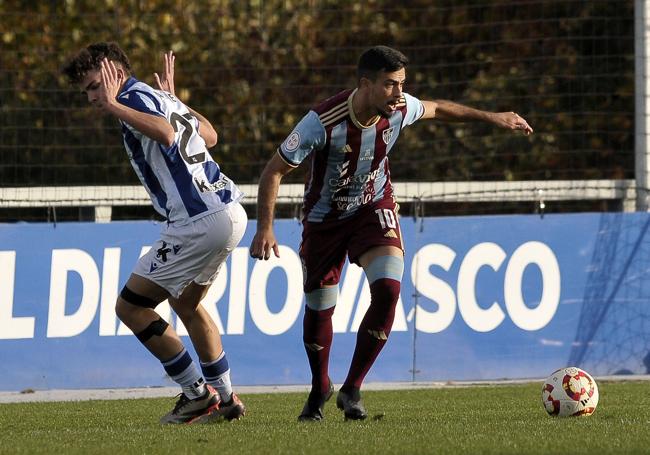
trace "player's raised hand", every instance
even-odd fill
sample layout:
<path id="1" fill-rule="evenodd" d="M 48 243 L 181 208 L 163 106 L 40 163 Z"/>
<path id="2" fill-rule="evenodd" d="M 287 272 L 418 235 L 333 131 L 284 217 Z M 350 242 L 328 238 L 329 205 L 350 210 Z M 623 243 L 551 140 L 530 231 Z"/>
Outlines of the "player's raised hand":
<path id="1" fill-rule="evenodd" d="M 102 83 L 98 91 L 98 103 L 100 108 L 106 109 L 116 102 L 116 98 L 119 92 L 120 86 L 122 81 L 119 73 L 114 63 L 105 58 L 100 63 L 101 67 L 100 70 Z"/>
<path id="2" fill-rule="evenodd" d="M 162 74 L 162 78 L 157 74 L 159 73 L 154 73 L 154 77 L 156 81 L 157 85 L 159 89 L 170 93 L 175 96 L 174 77 L 174 70 L 175 56 L 171 50 L 168 52 L 163 54 L 164 65 L 164 69 Z"/>
<path id="3" fill-rule="evenodd" d="M 280 257 L 279 248 L 273 232 L 272 230 L 267 232 L 263 231 L 257 231 L 252 241 L 250 249 L 250 256 L 254 258 L 268 260 L 271 255 L 271 250 L 273 251 L 276 257 Z"/>
<path id="4" fill-rule="evenodd" d="M 526 120 L 514 112 L 502 112 L 493 114 L 493 120 L 496 125 L 506 129 L 516 130 L 520 130 L 524 132 L 524 134 L 529 135 L 534 132 L 533 130 L 526 121 Z"/>

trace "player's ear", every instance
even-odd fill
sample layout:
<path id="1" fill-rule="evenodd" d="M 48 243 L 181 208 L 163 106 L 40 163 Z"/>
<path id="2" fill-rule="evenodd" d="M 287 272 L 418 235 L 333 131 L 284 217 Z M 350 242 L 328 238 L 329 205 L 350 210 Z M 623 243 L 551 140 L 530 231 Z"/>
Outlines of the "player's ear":
<path id="1" fill-rule="evenodd" d="M 364 88 L 370 86 L 372 83 L 373 82 L 369 79 L 365 77 L 361 77 L 358 84 L 359 86 L 359 88 Z"/>
<path id="2" fill-rule="evenodd" d="M 122 66 L 121 65 L 116 63 L 116 67 L 117 75 L 118 80 L 123 81 L 127 79 L 126 74 Z"/>

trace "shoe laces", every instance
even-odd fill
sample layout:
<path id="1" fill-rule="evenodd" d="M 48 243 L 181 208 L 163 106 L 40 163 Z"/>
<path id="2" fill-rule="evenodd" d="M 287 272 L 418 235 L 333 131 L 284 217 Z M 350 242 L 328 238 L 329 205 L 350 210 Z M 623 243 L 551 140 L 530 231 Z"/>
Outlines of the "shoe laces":
<path id="1" fill-rule="evenodd" d="M 192 400 L 183 393 L 181 393 L 175 397 L 179 398 L 178 399 L 176 403 L 172 412 L 172 413 L 176 413 L 184 406 Z"/>

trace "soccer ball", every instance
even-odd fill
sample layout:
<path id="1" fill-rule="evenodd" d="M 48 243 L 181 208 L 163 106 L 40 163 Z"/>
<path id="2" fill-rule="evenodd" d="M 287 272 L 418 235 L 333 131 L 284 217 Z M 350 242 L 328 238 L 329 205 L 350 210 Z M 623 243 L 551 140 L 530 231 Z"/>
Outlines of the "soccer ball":
<path id="1" fill-rule="evenodd" d="M 598 388 L 596 382 L 588 373 L 581 369 L 576 367 L 566 367 L 558 370 L 552 373 L 544 382 L 542 390 L 542 402 L 545 409 L 549 415 L 561 417 L 574 416 L 589 416 L 594 412 L 597 406 L 599 398 Z"/>

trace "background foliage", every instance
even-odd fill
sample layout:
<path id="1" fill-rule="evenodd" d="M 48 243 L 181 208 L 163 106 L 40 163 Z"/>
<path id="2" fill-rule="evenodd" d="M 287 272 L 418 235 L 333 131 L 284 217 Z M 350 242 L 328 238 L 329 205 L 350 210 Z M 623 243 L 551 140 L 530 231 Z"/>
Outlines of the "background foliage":
<path id="1" fill-rule="evenodd" d="M 489 125 L 421 122 L 408 129 L 391 156 L 394 180 L 492 180 L 626 178 L 633 177 L 634 53 L 633 0 L 409 0 L 397 3 L 388 1 L 294 0 L 138 0 L 108 1 L 73 0 L 43 2 L 0 0 L 0 186 L 96 184 L 134 184 L 138 182 L 125 156 L 116 122 L 92 112 L 83 96 L 68 86 L 58 72 L 67 57 L 91 42 L 114 39 L 127 51 L 138 78 L 153 84 L 152 72 L 162 70 L 162 53 L 170 48 L 177 53 L 177 90 L 181 99 L 213 121 L 220 134 L 220 143 L 211 152 L 235 181 L 254 183 L 270 155 L 311 105 L 355 84 L 354 71 L 359 53 L 375 43 L 396 46 L 411 58 L 407 91 L 423 99 L 447 98 L 489 110 L 515 110 L 528 119 L 537 133 L 528 138 L 492 129 Z M 290 177 L 299 181 L 299 172 Z"/>

